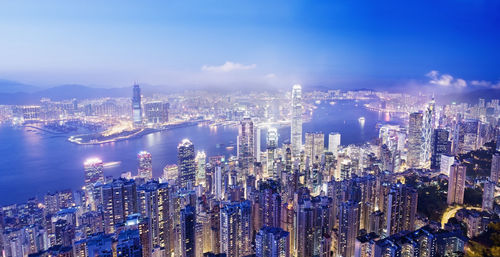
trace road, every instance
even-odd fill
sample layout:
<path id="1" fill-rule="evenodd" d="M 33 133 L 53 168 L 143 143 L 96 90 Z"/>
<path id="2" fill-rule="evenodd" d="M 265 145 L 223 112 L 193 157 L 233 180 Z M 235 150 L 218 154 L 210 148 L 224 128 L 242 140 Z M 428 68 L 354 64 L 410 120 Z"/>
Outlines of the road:
<path id="1" fill-rule="evenodd" d="M 463 208 L 465 208 L 469 210 L 481 210 L 481 208 L 477 207 L 470 207 L 462 206 L 458 205 L 451 208 L 449 206 L 448 208 L 443 214 L 441 221 L 442 228 L 444 228 L 444 226 L 448 221 L 450 218 L 454 217 L 457 211 Z"/>

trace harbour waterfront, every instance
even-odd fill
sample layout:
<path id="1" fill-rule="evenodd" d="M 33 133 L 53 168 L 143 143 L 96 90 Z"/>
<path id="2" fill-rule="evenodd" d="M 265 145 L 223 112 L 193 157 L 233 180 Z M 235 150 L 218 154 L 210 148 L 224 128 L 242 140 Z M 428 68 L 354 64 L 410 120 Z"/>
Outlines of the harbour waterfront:
<path id="1" fill-rule="evenodd" d="M 177 145 L 184 138 L 188 138 L 194 143 L 196 151 L 204 150 L 208 156 L 221 155 L 229 156 L 236 154 L 236 139 L 239 128 L 219 126 L 215 128 L 207 126 L 191 126 L 152 133 L 139 138 L 99 145 L 78 145 L 67 141 L 68 135 L 55 135 L 27 128 L 18 128 L 2 125 L 0 129 L 0 196 L 0 205 L 22 202 L 33 196 L 39 197 L 48 192 L 69 188 L 76 189 L 83 185 L 83 161 L 90 157 L 99 157 L 105 162 L 116 162 L 120 165 L 111 165 L 104 170 L 105 175 L 117 177 L 123 172 L 129 171 L 133 174 L 137 174 L 137 153 L 143 150 L 151 152 L 153 161 L 153 174 L 156 178 L 161 175 L 165 165 L 177 163 Z M 320 131 L 326 135 L 331 132 L 340 132 L 342 136 L 342 145 L 362 143 L 379 136 L 375 125 L 379 122 L 396 122 L 387 114 L 367 110 L 362 104 L 351 101 L 340 101 L 333 105 L 326 103 L 318 104 L 310 122 L 304 123 L 302 133 Z M 280 145 L 285 141 L 289 141 L 290 133 L 290 126 L 283 126 L 278 129 Z M 265 148 L 266 129 L 263 129 L 261 136 L 262 148 Z M 359 117 L 364 117 L 366 121 L 360 122 Z"/>

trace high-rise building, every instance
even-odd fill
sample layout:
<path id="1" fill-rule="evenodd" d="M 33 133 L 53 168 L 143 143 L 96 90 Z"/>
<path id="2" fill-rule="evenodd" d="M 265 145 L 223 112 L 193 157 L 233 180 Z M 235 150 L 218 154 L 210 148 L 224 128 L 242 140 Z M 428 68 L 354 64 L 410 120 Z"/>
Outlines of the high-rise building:
<path id="1" fill-rule="evenodd" d="M 448 205 L 455 204 L 463 204 L 465 188 L 466 176 L 466 166 L 458 164 L 455 164 L 451 166 L 449 178 L 448 183 L 448 188 L 447 203 Z"/>
<path id="2" fill-rule="evenodd" d="M 169 104 L 164 102 L 158 101 L 152 101 L 154 102 L 149 102 L 145 104 L 144 103 L 144 107 L 146 122 L 150 124 L 160 124 L 168 122 L 168 114 Z"/>
<path id="3" fill-rule="evenodd" d="M 408 148 L 407 165 L 412 168 L 418 168 L 422 167 L 423 161 L 423 147 L 424 143 L 423 126 L 423 113 L 411 113 L 409 119 L 409 129 L 408 144 Z"/>
<path id="4" fill-rule="evenodd" d="M 277 148 L 278 146 L 278 131 L 276 128 L 272 127 L 269 127 L 267 131 L 267 147 L 270 148 Z"/>
<path id="5" fill-rule="evenodd" d="M 493 210 L 494 201 L 495 187 L 496 183 L 488 179 L 484 184 L 482 200 L 482 210 L 488 212 L 492 212 Z"/>
<path id="6" fill-rule="evenodd" d="M 392 235 L 405 230 L 411 231 L 415 229 L 415 224 L 418 200 L 418 194 L 416 190 L 411 187 L 404 184 L 397 183 L 391 187 L 387 197 L 387 206 L 385 207 L 386 217 L 386 236 Z"/>
<path id="7" fill-rule="evenodd" d="M 317 163 L 321 161 L 322 154 L 324 153 L 324 134 L 322 133 L 311 133 L 309 132 L 305 134 L 305 143 L 304 148 L 306 157 L 310 159 L 309 160 L 310 164 Z"/>
<path id="8" fill-rule="evenodd" d="M 256 257 L 290 257 L 289 248 L 289 232 L 285 231 L 278 227 L 269 227 L 265 226 L 259 230 L 256 236 L 256 243 L 255 241 L 256 249 Z"/>
<path id="9" fill-rule="evenodd" d="M 138 169 L 138 176 L 147 180 L 148 180 L 152 179 L 153 175 L 152 166 L 152 158 L 151 153 L 145 151 L 141 151 L 138 155 L 139 168 Z"/>
<path id="10" fill-rule="evenodd" d="M 302 89 L 300 85 L 293 85 L 291 97 L 292 99 L 291 114 L 291 134 L 292 156 L 295 158 L 299 157 L 300 153 L 302 149 Z"/>
<path id="11" fill-rule="evenodd" d="M 440 173 L 449 176 L 451 167 L 455 162 L 455 157 L 451 155 L 441 155 L 440 162 Z"/>
<path id="12" fill-rule="evenodd" d="M 181 241 L 182 257 L 195 257 L 195 247 L 202 247 L 195 245 L 195 238 L 196 216 L 196 212 L 194 206 L 189 205 L 182 209 L 180 214 L 181 234 Z"/>
<path id="13" fill-rule="evenodd" d="M 238 138 L 238 148 L 237 150 L 239 166 L 243 174 L 249 174 L 255 158 L 254 133 L 254 124 L 250 118 L 244 118 L 240 123 Z"/>
<path id="14" fill-rule="evenodd" d="M 251 209 L 251 205 L 250 201 L 245 201 L 241 202 L 231 202 L 224 204 L 220 211 L 220 252 L 226 254 L 226 256 L 233 256 L 237 257 L 250 255 L 252 253 L 251 244 L 252 240 Z"/>
<path id="15" fill-rule="evenodd" d="M 100 199 L 94 199 L 96 198 L 95 194 L 94 189 L 96 183 L 104 183 L 103 164 L 102 160 L 95 158 L 91 158 L 84 161 L 85 181 L 85 197 L 88 205 L 92 210 L 96 210 L 97 202 Z"/>
<path id="16" fill-rule="evenodd" d="M 498 183 L 500 178 L 500 153 L 498 152 L 497 152 L 492 155 L 491 170 L 490 176 L 490 180 L 495 183 Z"/>
<path id="17" fill-rule="evenodd" d="M 431 159 L 432 151 L 432 136 L 434 127 L 435 109 L 435 104 L 434 97 L 428 105 L 424 113 L 423 120 L 422 134 L 423 138 L 422 153 L 422 166 L 429 167 Z"/>
<path id="18" fill-rule="evenodd" d="M 355 247 L 356 237 L 358 236 L 359 224 L 359 203 L 351 201 L 342 202 L 339 207 L 339 214 L 338 242 L 337 250 L 339 256 L 348 257 L 353 257 L 355 252 Z"/>
<path id="19" fill-rule="evenodd" d="M 206 155 L 204 151 L 198 151 L 195 158 L 196 162 L 197 169 L 196 172 L 196 185 L 201 185 L 205 186 L 206 185 L 205 180 L 206 166 Z"/>
<path id="20" fill-rule="evenodd" d="M 432 145 L 431 168 L 434 169 L 439 169 L 441 164 L 441 158 L 442 154 L 447 155 L 451 153 L 451 143 L 452 142 L 448 141 L 449 133 L 447 130 L 441 129 L 437 129 L 433 131 L 432 140 Z"/>
<path id="21" fill-rule="evenodd" d="M 196 177 L 196 169 L 195 152 L 193 143 L 189 139 L 184 139 L 178 146 L 178 169 L 179 173 L 178 178 L 180 187 L 190 189 L 195 185 Z"/>
<path id="22" fill-rule="evenodd" d="M 332 132 L 329 134 L 328 143 L 328 151 L 333 153 L 336 157 L 341 143 L 341 135 L 340 133 Z"/>
<path id="23" fill-rule="evenodd" d="M 138 212 L 137 202 L 137 194 L 136 185 L 134 180 L 116 179 L 111 183 L 105 184 L 100 187 L 101 191 L 103 218 L 104 229 L 106 233 L 111 233 L 115 232 L 115 226 L 124 223 L 126 220 L 127 216 Z"/>
<path id="24" fill-rule="evenodd" d="M 135 84 L 133 87 L 132 107 L 132 119 L 135 127 L 136 126 L 141 126 L 142 124 L 142 109 L 141 94 L 141 90 L 139 85 Z"/>

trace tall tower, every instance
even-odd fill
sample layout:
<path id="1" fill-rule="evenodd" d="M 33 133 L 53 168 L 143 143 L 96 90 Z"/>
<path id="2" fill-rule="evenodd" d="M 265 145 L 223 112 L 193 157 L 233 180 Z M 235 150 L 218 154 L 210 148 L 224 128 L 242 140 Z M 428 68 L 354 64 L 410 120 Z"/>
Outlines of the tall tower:
<path id="1" fill-rule="evenodd" d="M 240 167 L 245 175 L 250 173 L 251 165 L 253 164 L 255 155 L 254 152 L 255 148 L 254 143 L 254 124 L 250 118 L 244 118 L 240 124 L 238 138 L 238 159 Z"/>
<path id="2" fill-rule="evenodd" d="M 269 227 L 265 226 L 259 230 L 256 236 L 255 242 L 256 248 L 256 257 L 290 257 L 289 248 L 289 232 L 285 231 L 278 227 Z"/>
<path id="3" fill-rule="evenodd" d="M 88 205 L 90 205 L 91 209 L 94 210 L 96 209 L 96 200 L 94 196 L 95 192 L 94 193 L 95 184 L 99 182 L 104 184 L 103 163 L 101 159 L 95 158 L 91 158 L 84 161 L 85 181 L 85 197 Z"/>
<path id="4" fill-rule="evenodd" d="M 412 168 L 420 168 L 422 165 L 424 157 L 423 154 L 424 135 L 423 134 L 423 113 L 411 113 L 409 117 L 409 126 L 408 149 L 408 156 L 407 158 L 408 166 Z"/>
<path id="5" fill-rule="evenodd" d="M 328 143 L 328 151 L 333 153 L 336 157 L 337 156 L 340 144 L 341 144 L 341 135 L 340 133 L 336 133 L 332 132 L 329 134 Z"/>
<path id="6" fill-rule="evenodd" d="M 141 126 L 142 124 L 142 113 L 141 94 L 141 90 L 139 86 L 140 85 L 135 84 L 133 87 L 132 107 L 132 114 L 134 126 Z"/>
<path id="7" fill-rule="evenodd" d="M 492 155 L 491 171 L 490 176 L 490 180 L 494 183 L 498 183 L 500 178 L 500 153 L 497 152 Z"/>
<path id="8" fill-rule="evenodd" d="M 339 256 L 354 257 L 355 243 L 359 228 L 359 203 L 352 201 L 348 201 L 340 204 L 339 209 L 339 225 L 338 246 L 337 250 Z"/>
<path id="9" fill-rule="evenodd" d="M 195 185 L 196 178 L 195 180 L 196 171 L 195 152 L 193 143 L 189 139 L 184 139 L 178 146 L 178 168 L 179 174 L 178 178 L 180 187 L 190 189 Z"/>
<path id="10" fill-rule="evenodd" d="M 448 190 L 447 201 L 448 205 L 455 204 L 453 203 L 459 204 L 463 204 L 465 187 L 466 175 L 466 167 L 462 165 L 455 164 L 451 166 L 448 184 Z"/>
<path id="11" fill-rule="evenodd" d="M 181 235 L 182 240 L 181 241 L 182 245 L 181 246 L 183 257 L 195 257 L 195 247 L 202 247 L 195 245 L 195 232 L 196 222 L 195 207 L 189 205 L 182 209 L 180 213 Z"/>
<path id="12" fill-rule="evenodd" d="M 435 129 L 432 136 L 431 167 L 432 169 L 436 169 L 440 168 L 441 164 L 441 155 L 449 155 L 451 151 L 451 143 L 448 139 L 449 135 L 448 131 L 447 131 L 443 129 Z"/>
<path id="13" fill-rule="evenodd" d="M 138 176 L 147 180 L 153 179 L 152 178 L 152 158 L 151 153 L 145 151 L 141 151 L 138 155 L 139 168 L 138 169 Z"/>
<path id="14" fill-rule="evenodd" d="M 294 158 L 297 158 L 300 154 L 302 146 L 302 91 L 301 86 L 297 84 L 293 86 L 292 93 L 291 98 L 292 96 L 292 106 L 291 129 L 291 136 L 292 154 Z"/>

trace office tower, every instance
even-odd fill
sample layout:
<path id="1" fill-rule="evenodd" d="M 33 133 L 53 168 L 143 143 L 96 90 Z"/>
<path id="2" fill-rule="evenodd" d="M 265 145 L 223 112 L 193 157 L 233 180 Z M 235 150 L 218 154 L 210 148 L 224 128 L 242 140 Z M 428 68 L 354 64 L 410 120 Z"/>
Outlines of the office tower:
<path id="1" fill-rule="evenodd" d="M 196 212 L 194 206 L 189 205 L 182 209 L 180 213 L 181 221 L 180 220 L 181 228 L 181 241 L 182 257 L 195 257 L 195 247 L 202 247 L 195 245 L 195 238 L 196 216 Z"/>
<path id="2" fill-rule="evenodd" d="M 293 247 L 293 256 L 318 256 L 322 251 L 322 238 L 326 232 L 328 236 L 332 227 L 328 221 L 330 217 L 327 213 L 331 212 L 327 205 L 330 203 L 325 203 L 321 197 L 310 198 L 309 193 L 304 192 L 300 193 L 296 193 L 295 197 L 300 199 L 294 200 L 296 206 L 296 214 L 294 220 L 295 228 L 295 241 Z"/>
<path id="3" fill-rule="evenodd" d="M 411 113 L 409 117 L 409 126 L 408 147 L 407 166 L 411 168 L 418 168 L 422 167 L 423 161 L 423 146 L 424 142 L 423 133 L 423 113 Z"/>
<path id="4" fill-rule="evenodd" d="M 490 180 L 495 183 L 498 183 L 500 178 L 500 153 L 498 152 L 497 152 L 492 155 L 491 171 L 490 176 Z"/>
<path id="5" fill-rule="evenodd" d="M 274 149 L 278 147 L 278 131 L 276 128 L 272 127 L 269 127 L 267 133 L 267 146 L 268 148 L 272 148 Z"/>
<path id="6" fill-rule="evenodd" d="M 220 252 L 226 254 L 226 256 L 234 256 L 236 257 L 249 255 L 252 253 L 251 246 L 252 237 L 251 212 L 251 205 L 250 201 L 245 201 L 241 202 L 229 202 L 224 204 L 220 211 Z"/>
<path id="7" fill-rule="evenodd" d="M 463 133 L 461 133 L 461 135 L 463 134 L 463 143 L 461 144 L 460 151 L 462 153 L 466 153 L 470 151 L 476 150 L 479 146 L 477 145 L 478 139 L 479 120 L 465 120 L 460 128 L 463 129 Z"/>
<path id="8" fill-rule="evenodd" d="M 256 163 L 261 161 L 261 128 L 257 126 L 255 126 L 254 129 L 255 133 L 253 134 L 255 135 L 254 142 L 254 155 Z"/>
<path id="9" fill-rule="evenodd" d="M 195 185 L 196 177 L 196 171 L 195 152 L 193 143 L 189 139 L 184 139 L 178 146 L 178 169 L 179 173 L 178 178 L 180 187 L 190 189 Z"/>
<path id="10" fill-rule="evenodd" d="M 353 257 L 355 248 L 356 237 L 358 236 L 359 224 L 359 203 L 352 201 L 348 201 L 346 202 L 342 202 L 339 207 L 339 219 L 338 238 L 338 242 L 337 251 L 339 256 L 348 257 Z"/>
<path id="11" fill-rule="evenodd" d="M 455 204 L 463 204 L 464 194 L 465 190 L 466 174 L 466 166 L 457 164 L 451 166 L 449 178 L 448 183 L 448 188 L 447 203 L 448 205 Z"/>
<path id="12" fill-rule="evenodd" d="M 455 162 L 455 157 L 450 155 L 441 155 L 440 162 L 440 173 L 449 176 L 451 167 Z"/>
<path id="13" fill-rule="evenodd" d="M 265 226 L 259 230 L 256 236 L 256 257 L 290 257 L 289 248 L 289 232 L 285 231 L 278 227 L 269 227 Z"/>
<path id="14" fill-rule="evenodd" d="M 324 134 L 322 133 L 311 133 L 309 132 L 305 134 L 305 143 L 304 147 L 306 157 L 310 158 L 309 159 L 309 164 L 318 163 L 321 161 L 321 157 L 324 151 Z"/>
<path id="15" fill-rule="evenodd" d="M 447 155 L 451 153 L 451 142 L 447 140 L 449 136 L 449 132 L 443 129 L 437 129 L 433 131 L 432 140 L 432 145 L 431 168 L 434 169 L 439 169 L 441 166 L 441 156 L 443 155 Z"/>
<path id="16" fill-rule="evenodd" d="M 428 105 L 424 113 L 423 120 L 423 125 L 422 130 L 423 140 L 422 151 L 423 149 L 422 158 L 422 164 L 424 167 L 428 167 L 430 163 L 431 159 L 432 149 L 432 136 L 434 127 L 434 122 L 435 102 L 433 97 L 431 101 Z"/>
<path id="17" fill-rule="evenodd" d="M 204 151 L 198 151 L 195 158 L 196 162 L 196 168 L 197 166 L 196 173 L 196 181 L 195 185 L 199 185 L 206 186 L 205 180 L 206 166 L 206 155 Z"/>
<path id="18" fill-rule="evenodd" d="M 239 129 L 238 140 L 238 150 L 237 148 L 238 160 L 239 166 L 243 172 L 244 175 L 249 174 L 255 158 L 254 152 L 255 148 L 254 143 L 255 138 L 254 137 L 254 124 L 250 118 L 244 118 L 240 123 Z"/>
<path id="19" fill-rule="evenodd" d="M 145 151 L 141 151 L 138 155 L 139 168 L 138 169 L 138 176 L 147 180 L 148 180 L 152 179 L 153 175 L 152 166 L 152 158 L 151 153 Z"/>
<path id="20" fill-rule="evenodd" d="M 369 257 L 374 256 L 375 252 L 375 244 L 379 237 L 376 233 L 370 233 L 358 237 L 356 238 L 355 249 L 355 254 L 353 254 L 357 257 Z"/>
<path id="21" fill-rule="evenodd" d="M 126 230 L 122 231 L 118 234 L 118 238 L 116 246 L 116 257 L 143 257 L 142 253 L 143 249 L 142 249 L 139 230 L 134 229 L 132 230 Z"/>
<path id="22" fill-rule="evenodd" d="M 146 217 L 143 226 L 147 226 L 142 228 L 145 234 L 149 235 L 150 249 L 159 248 L 159 247 L 164 249 L 168 256 L 174 252 L 174 240 L 172 220 L 170 209 L 171 204 L 171 188 L 165 183 L 160 183 L 153 180 L 142 185 L 137 188 L 138 208 L 142 217 Z"/>
<path id="23" fill-rule="evenodd" d="M 162 176 L 163 180 L 167 181 L 172 180 L 177 180 L 179 174 L 178 165 L 174 164 L 169 164 L 171 165 L 166 165 L 163 170 L 163 174 Z"/>
<path id="24" fill-rule="evenodd" d="M 92 210 L 96 210 L 97 202 L 100 199 L 95 199 L 94 187 L 96 183 L 104 183 L 103 164 L 102 160 L 96 158 L 87 159 L 84 163 L 85 179 L 85 196 L 87 204 Z"/>
<path id="25" fill-rule="evenodd" d="M 168 122 L 168 113 L 169 105 L 170 104 L 159 101 L 155 101 L 153 102 L 149 102 L 144 105 L 145 117 L 147 123 L 152 124 L 160 124 Z"/>
<path id="26" fill-rule="evenodd" d="M 495 187 L 496 183 L 488 179 L 488 180 L 484 182 L 483 192 L 482 201 L 482 210 L 488 212 L 492 212 L 493 210 Z"/>
<path id="27" fill-rule="evenodd" d="M 341 143 L 341 135 L 340 133 L 332 132 L 329 134 L 328 143 L 328 151 L 333 153 L 336 157 Z"/>
<path id="28" fill-rule="evenodd" d="M 112 182 L 101 186 L 102 209 L 103 213 L 103 220 L 104 228 L 106 233 L 113 233 L 115 230 L 115 226 L 120 224 L 126 221 L 127 216 L 138 212 L 137 202 L 137 191 L 135 182 L 132 180 L 116 179 Z"/>
<path id="29" fill-rule="evenodd" d="M 416 190 L 404 184 L 397 183 L 391 187 L 388 195 L 387 196 L 387 205 L 385 209 L 386 215 L 386 235 L 388 236 L 405 230 L 412 231 L 415 229 L 415 222 L 417 209 L 418 199 L 418 194 Z"/>
<path id="30" fill-rule="evenodd" d="M 133 86 L 132 109 L 132 118 L 134 126 L 141 126 L 142 124 L 142 110 L 141 95 L 141 91 L 140 87 L 137 84 Z"/>
<path id="31" fill-rule="evenodd" d="M 292 99 L 291 108 L 291 136 L 292 154 L 293 158 L 298 158 L 302 149 L 302 89 L 300 85 L 293 85 L 291 97 Z"/>

